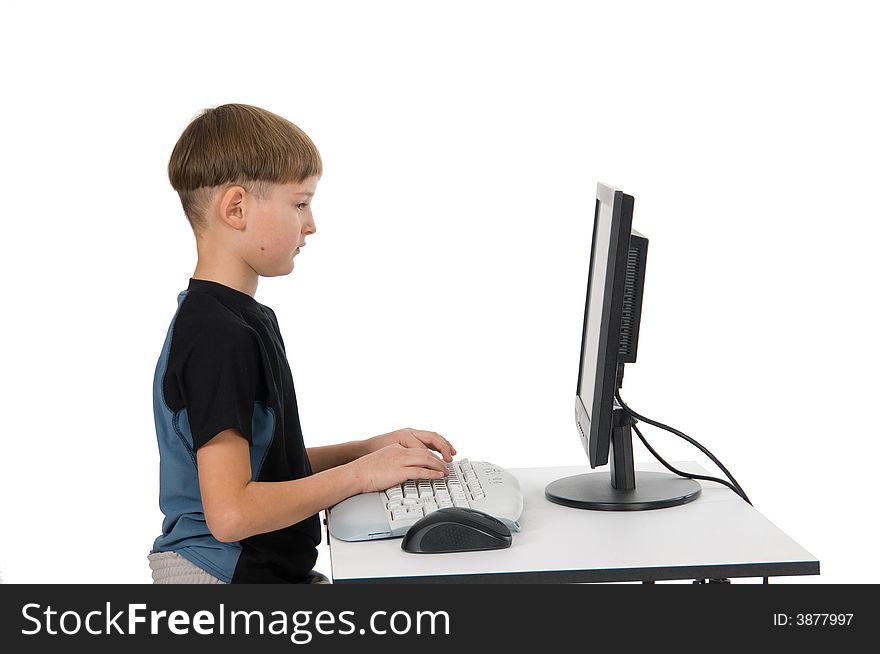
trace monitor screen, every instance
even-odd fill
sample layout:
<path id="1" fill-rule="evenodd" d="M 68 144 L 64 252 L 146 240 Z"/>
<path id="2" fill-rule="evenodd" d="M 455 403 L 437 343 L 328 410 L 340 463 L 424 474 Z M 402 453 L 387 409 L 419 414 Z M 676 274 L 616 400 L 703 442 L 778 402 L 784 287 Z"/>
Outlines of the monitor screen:
<path id="1" fill-rule="evenodd" d="M 611 234 L 611 205 L 604 203 L 597 199 L 596 204 L 588 280 L 588 285 L 577 392 L 584 407 L 588 420 L 592 419 L 593 403 L 596 387 L 596 377 L 594 371 L 599 370 L 599 347 L 600 325 L 605 295 L 603 291 L 607 274 L 608 259 Z"/>

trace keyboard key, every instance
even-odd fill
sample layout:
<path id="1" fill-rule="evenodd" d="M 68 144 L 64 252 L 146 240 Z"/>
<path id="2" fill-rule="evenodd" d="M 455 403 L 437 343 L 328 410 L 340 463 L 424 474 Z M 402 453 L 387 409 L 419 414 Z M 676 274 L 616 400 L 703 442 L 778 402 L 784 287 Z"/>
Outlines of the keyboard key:
<path id="1" fill-rule="evenodd" d="M 399 508 L 392 511 L 392 520 L 398 520 L 407 519 L 409 516 L 409 512 L 403 508 Z"/>

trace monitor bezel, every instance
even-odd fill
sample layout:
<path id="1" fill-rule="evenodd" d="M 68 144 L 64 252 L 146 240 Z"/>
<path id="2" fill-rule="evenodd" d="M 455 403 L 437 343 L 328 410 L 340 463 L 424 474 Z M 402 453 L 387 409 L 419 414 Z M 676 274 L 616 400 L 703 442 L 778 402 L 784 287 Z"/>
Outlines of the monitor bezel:
<path id="1" fill-rule="evenodd" d="M 633 214 L 634 198 L 615 188 L 599 182 L 597 187 L 585 309 L 576 396 L 576 419 L 584 447 L 592 468 L 607 464 L 611 442 L 614 393 L 616 386 L 620 332 L 623 311 L 626 268 Z M 581 393 L 589 309 L 594 276 L 593 264 L 601 203 L 611 207 L 611 228 L 602 307 L 599 329 L 597 365 L 591 411 L 587 413 Z"/>

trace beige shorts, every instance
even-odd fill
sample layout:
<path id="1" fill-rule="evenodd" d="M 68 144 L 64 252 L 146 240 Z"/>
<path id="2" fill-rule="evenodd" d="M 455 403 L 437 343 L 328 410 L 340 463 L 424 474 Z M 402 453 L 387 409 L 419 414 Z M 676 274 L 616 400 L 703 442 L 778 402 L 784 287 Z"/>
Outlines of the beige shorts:
<path id="1" fill-rule="evenodd" d="M 153 584 L 222 584 L 227 583 L 206 572 L 186 559 L 176 552 L 157 552 L 148 555 L 149 564 L 152 571 Z M 327 577 L 319 572 L 313 570 L 303 583 L 316 584 L 327 584 L 331 583 Z"/>

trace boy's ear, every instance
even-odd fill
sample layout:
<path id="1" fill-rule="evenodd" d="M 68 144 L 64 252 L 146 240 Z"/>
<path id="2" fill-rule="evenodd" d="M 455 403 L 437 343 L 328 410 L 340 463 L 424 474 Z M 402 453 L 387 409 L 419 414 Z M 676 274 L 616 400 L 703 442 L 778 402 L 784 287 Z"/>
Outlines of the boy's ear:
<path id="1" fill-rule="evenodd" d="M 240 186 L 232 186 L 222 193 L 219 204 L 220 219 L 226 224 L 236 230 L 243 230 L 245 226 L 245 220 L 243 208 L 246 192 L 244 188 Z"/>

